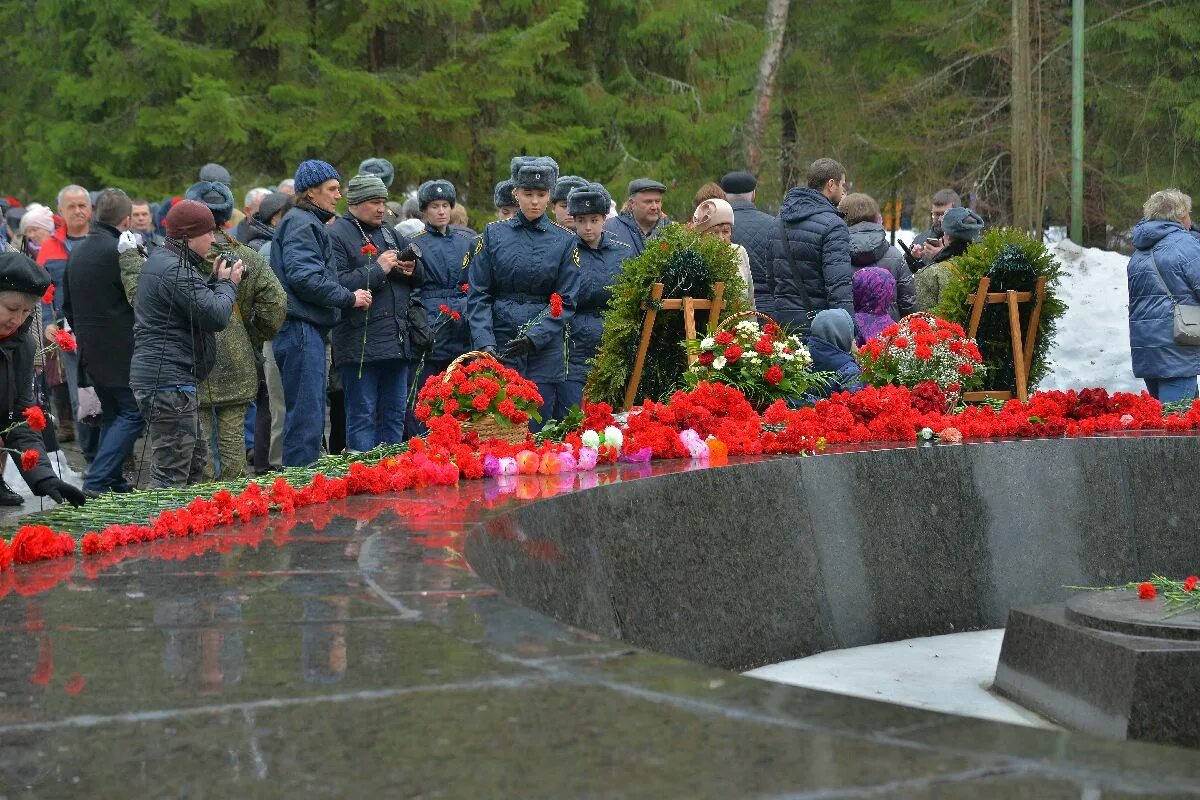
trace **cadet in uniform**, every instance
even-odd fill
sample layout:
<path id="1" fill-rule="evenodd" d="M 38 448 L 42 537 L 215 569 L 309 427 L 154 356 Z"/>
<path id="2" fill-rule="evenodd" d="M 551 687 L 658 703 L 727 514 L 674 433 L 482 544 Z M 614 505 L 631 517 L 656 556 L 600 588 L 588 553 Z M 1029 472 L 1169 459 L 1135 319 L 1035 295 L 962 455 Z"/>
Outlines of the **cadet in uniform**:
<path id="1" fill-rule="evenodd" d="M 513 194 L 513 181 L 509 179 L 499 182 L 494 189 L 494 204 L 497 210 L 497 220 L 507 220 L 513 218 L 519 209 Z"/>
<path id="2" fill-rule="evenodd" d="M 475 246 L 469 261 L 469 287 L 467 313 L 474 347 L 498 353 L 505 363 L 538 385 L 544 403 L 541 412 L 543 420 L 551 418 L 556 407 L 556 398 L 567 376 L 564 355 L 564 330 L 571 318 L 580 281 L 579 254 L 574 235 L 550 221 L 545 214 L 550 192 L 558 178 L 558 166 L 551 158 L 518 156 L 510 162 L 515 197 L 520 209 L 514 218 L 489 224 Z M 563 312 L 558 319 L 546 312 L 552 292 L 562 296 Z"/>
<path id="3" fill-rule="evenodd" d="M 589 183 L 586 179 L 576 176 L 563 176 L 557 180 L 550 196 L 551 208 L 557 224 L 570 230 L 575 231 L 575 222 L 568 209 L 567 199 L 570 192 L 577 188 L 587 187 Z"/>
<path id="4" fill-rule="evenodd" d="M 608 192 L 600 183 L 590 183 L 574 189 L 568 194 L 567 211 L 576 223 L 580 264 L 580 286 L 576 298 L 575 311 L 569 325 L 567 341 L 568 357 L 567 378 L 559 395 L 554 417 L 563 418 L 572 407 L 582 404 L 584 385 L 591 368 L 590 362 L 598 351 L 603 330 L 603 313 L 607 308 L 611 290 L 623 268 L 623 263 L 634 256 L 632 247 L 605 230 L 606 216 L 612 200 Z"/>

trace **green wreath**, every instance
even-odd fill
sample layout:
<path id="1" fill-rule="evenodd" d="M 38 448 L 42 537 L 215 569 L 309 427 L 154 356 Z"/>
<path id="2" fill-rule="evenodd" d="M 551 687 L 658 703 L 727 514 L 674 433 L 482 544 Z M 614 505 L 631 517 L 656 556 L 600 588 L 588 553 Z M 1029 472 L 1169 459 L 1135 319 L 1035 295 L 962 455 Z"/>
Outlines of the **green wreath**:
<path id="1" fill-rule="evenodd" d="M 1049 369 L 1046 358 L 1055 338 L 1056 324 L 1067 306 L 1055 296 L 1061 273 L 1061 267 L 1044 243 L 1017 229 L 999 228 L 989 231 L 963 254 L 953 259 L 952 279 L 943 291 L 934 313 L 940 317 L 966 326 L 971 312 L 968 296 L 976 291 L 981 277 L 988 276 L 991 280 L 991 291 L 1032 291 L 1039 276 L 1046 276 L 1046 296 L 1042 309 L 1028 383 L 1029 390 L 1033 391 Z M 1006 305 L 986 305 L 976 338 L 987 370 L 987 389 L 1010 389 L 1015 385 L 1014 364 Z M 1025 331 L 1033 304 L 1023 304 L 1020 309 L 1021 331 Z"/>
<path id="2" fill-rule="evenodd" d="M 725 314 L 748 309 L 745 297 L 747 288 L 738 271 L 738 258 L 733 247 L 712 236 L 702 236 L 679 224 L 671 224 L 648 242 L 642 254 L 626 262 L 613 290 L 606 312 L 600 350 L 593 362 L 586 393 L 589 400 L 606 402 L 618 409 L 622 404 L 640 339 L 645 312 L 641 306 L 648 301 L 653 283 L 664 282 L 664 299 L 686 297 L 710 297 L 714 282 L 724 282 Z M 639 398 L 661 399 L 684 387 L 683 376 L 687 368 L 682 313 L 672 312 L 657 316 L 638 394 Z"/>

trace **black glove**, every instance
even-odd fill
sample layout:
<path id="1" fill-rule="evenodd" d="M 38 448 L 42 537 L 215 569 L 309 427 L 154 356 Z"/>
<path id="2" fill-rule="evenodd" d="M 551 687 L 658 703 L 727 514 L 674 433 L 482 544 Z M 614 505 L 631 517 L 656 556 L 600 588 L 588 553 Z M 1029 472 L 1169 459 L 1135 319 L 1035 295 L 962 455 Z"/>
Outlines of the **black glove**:
<path id="1" fill-rule="evenodd" d="M 56 477 L 48 477 L 38 482 L 34 489 L 35 494 L 49 497 L 59 504 L 68 502 L 77 507 L 82 506 L 87 500 L 99 496 L 93 492 L 87 492 L 69 484 Z"/>
<path id="2" fill-rule="evenodd" d="M 502 357 L 508 359 L 518 358 L 527 355 L 535 350 L 535 345 L 531 339 L 527 336 L 519 336 L 506 344 L 502 353 Z"/>
<path id="3" fill-rule="evenodd" d="M 480 352 L 483 352 L 487 354 L 497 358 L 499 357 L 497 348 L 493 345 L 489 345 L 478 348 Z"/>

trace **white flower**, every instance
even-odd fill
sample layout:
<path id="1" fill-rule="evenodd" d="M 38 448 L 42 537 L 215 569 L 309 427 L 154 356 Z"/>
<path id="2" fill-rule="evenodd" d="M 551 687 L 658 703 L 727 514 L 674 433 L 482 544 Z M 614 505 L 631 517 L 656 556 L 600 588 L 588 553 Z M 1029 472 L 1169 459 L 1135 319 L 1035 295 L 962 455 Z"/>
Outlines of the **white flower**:
<path id="1" fill-rule="evenodd" d="M 708 337 L 703 339 L 700 346 L 704 349 L 712 349 L 715 345 L 715 339 L 712 337 Z"/>
<path id="2" fill-rule="evenodd" d="M 586 447 L 597 449 L 599 445 L 600 439 L 599 435 L 596 431 L 588 430 L 583 433 L 581 437 L 582 444 Z"/>
<path id="3" fill-rule="evenodd" d="M 623 443 L 623 434 L 619 429 L 613 426 L 607 426 L 604 432 L 604 443 L 610 445 L 620 451 Z"/>
<path id="4" fill-rule="evenodd" d="M 719 356 L 714 359 L 712 365 L 713 369 L 719 370 L 724 368 L 727 362 L 726 358 L 723 356 Z"/>
<path id="5" fill-rule="evenodd" d="M 756 323 L 748 320 L 743 320 L 737 324 L 737 328 L 748 333 L 758 333 L 758 327 Z"/>

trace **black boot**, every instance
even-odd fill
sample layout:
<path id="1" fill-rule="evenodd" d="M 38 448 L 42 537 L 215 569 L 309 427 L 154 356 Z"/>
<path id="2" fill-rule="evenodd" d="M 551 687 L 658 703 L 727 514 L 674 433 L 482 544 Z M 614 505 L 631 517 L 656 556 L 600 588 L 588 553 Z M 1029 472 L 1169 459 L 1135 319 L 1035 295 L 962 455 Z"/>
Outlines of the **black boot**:
<path id="1" fill-rule="evenodd" d="M 23 505 L 24 499 L 7 485 L 1 477 L 0 479 L 0 506 L 19 506 Z"/>

